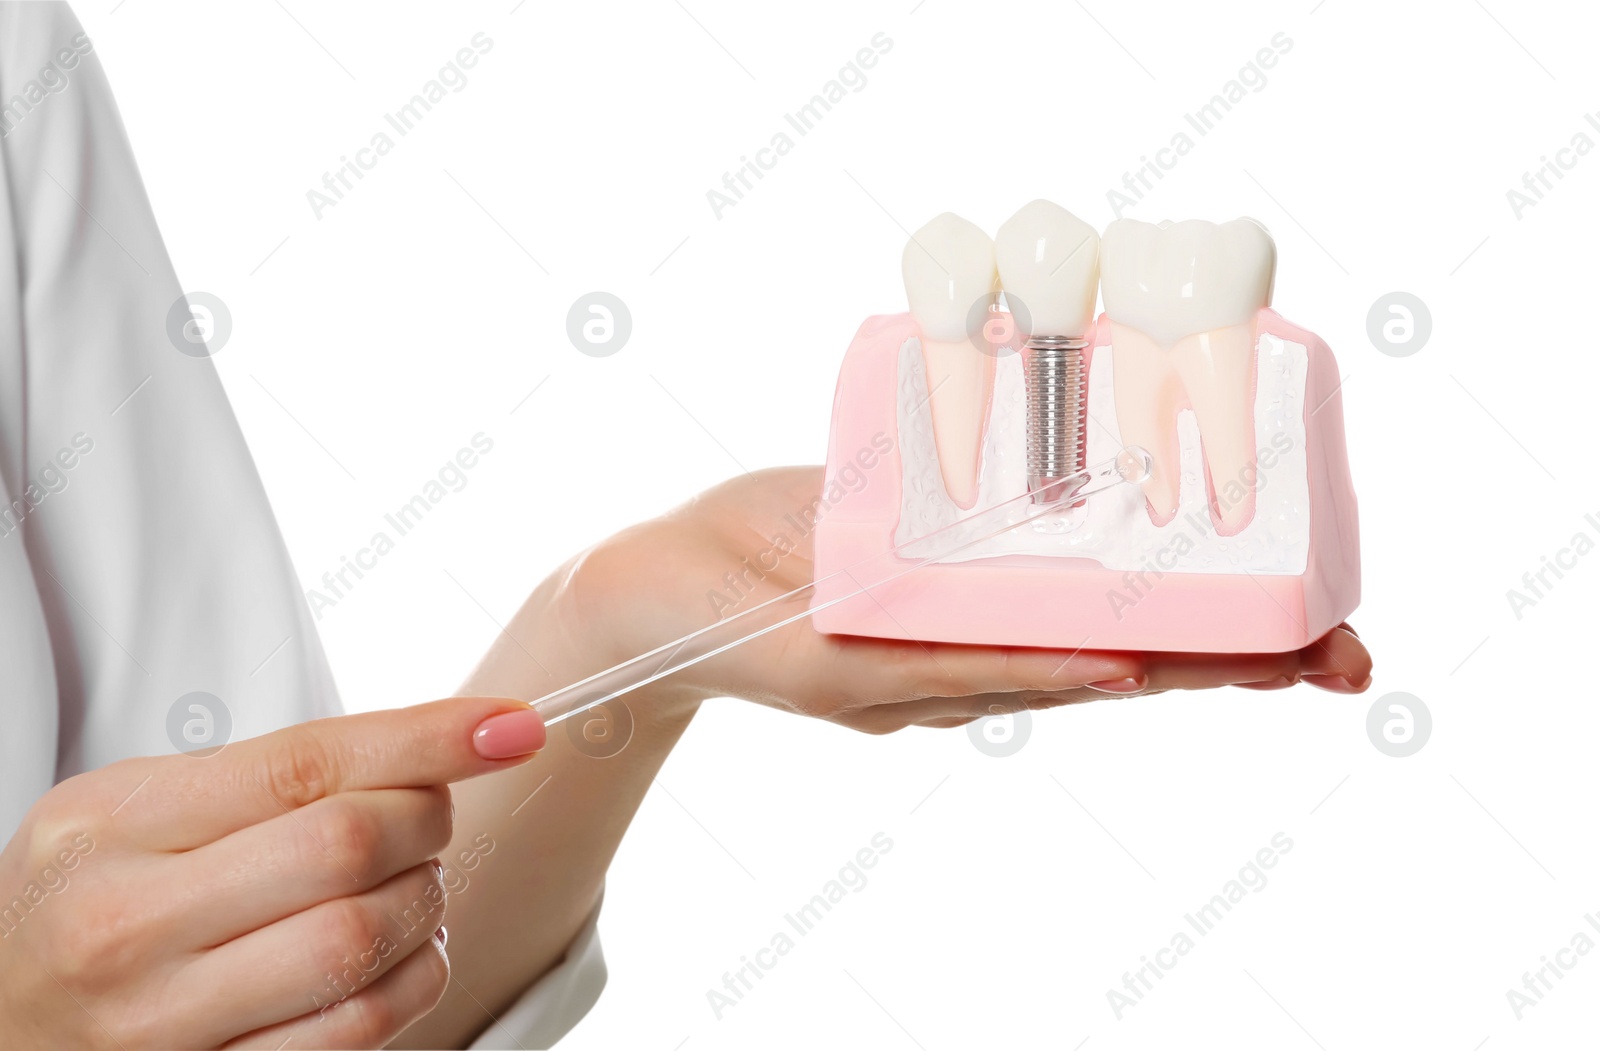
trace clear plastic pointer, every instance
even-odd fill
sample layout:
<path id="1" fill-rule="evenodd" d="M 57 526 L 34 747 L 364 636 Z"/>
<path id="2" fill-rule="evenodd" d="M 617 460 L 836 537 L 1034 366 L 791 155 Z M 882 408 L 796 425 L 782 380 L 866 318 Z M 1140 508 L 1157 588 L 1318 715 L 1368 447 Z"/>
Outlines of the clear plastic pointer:
<path id="1" fill-rule="evenodd" d="M 1127 446 L 1114 458 L 963 518 L 928 535 L 866 559 L 826 577 L 549 694 L 531 703 L 550 726 L 781 628 L 802 621 L 822 609 L 841 603 L 1037 519 L 1079 506 L 1087 498 L 1125 483 L 1139 484 L 1149 477 L 1153 464 L 1150 454 L 1139 446 Z M 855 589 L 816 605 L 808 604 L 821 584 L 848 578 Z"/>

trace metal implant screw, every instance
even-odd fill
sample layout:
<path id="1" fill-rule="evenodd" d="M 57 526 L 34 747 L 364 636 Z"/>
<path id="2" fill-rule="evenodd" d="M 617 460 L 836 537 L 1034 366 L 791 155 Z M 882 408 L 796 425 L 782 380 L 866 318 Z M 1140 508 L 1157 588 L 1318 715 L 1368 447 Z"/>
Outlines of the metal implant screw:
<path id="1" fill-rule="evenodd" d="M 1083 352 L 1089 344 L 1085 339 L 1054 336 L 1035 336 L 1026 342 L 1027 462 L 1029 490 L 1036 490 L 1081 471 L 1085 465 L 1086 439 L 1086 372 Z M 1035 493 L 1035 503 L 1050 502 L 1051 493 Z"/>

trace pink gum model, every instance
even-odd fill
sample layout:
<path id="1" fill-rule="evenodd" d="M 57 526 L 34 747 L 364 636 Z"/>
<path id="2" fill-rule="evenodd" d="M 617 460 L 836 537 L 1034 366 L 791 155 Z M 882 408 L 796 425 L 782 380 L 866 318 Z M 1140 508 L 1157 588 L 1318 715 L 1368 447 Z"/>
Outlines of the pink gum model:
<path id="1" fill-rule="evenodd" d="M 1256 653 L 1290 651 L 1309 645 L 1344 620 L 1359 604 L 1359 551 L 1356 502 L 1346 454 L 1339 375 L 1332 352 L 1320 338 L 1264 308 L 1257 318 L 1257 341 L 1265 334 L 1305 348 L 1307 358 L 1303 396 L 1309 524 L 1305 569 L 1300 574 L 1167 572 L 1134 603 L 1117 608 L 1106 597 L 1128 588 L 1128 573 L 1081 557 L 1008 555 L 928 566 L 872 589 L 871 596 L 821 609 L 813 620 L 826 633 L 936 642 L 1074 649 Z M 820 519 L 815 536 L 817 580 L 892 549 L 901 514 L 904 468 L 898 436 L 896 398 L 901 346 L 919 332 L 911 314 L 874 316 L 862 324 L 846 355 L 836 393 L 828 460 L 828 478 L 850 465 L 858 450 L 882 447 L 885 434 L 894 444 L 872 467 L 870 482 Z M 813 601 L 817 606 L 851 591 L 848 579 L 823 583 Z M 1097 350 L 1110 344 L 1110 324 L 1101 316 L 1091 345 Z"/>

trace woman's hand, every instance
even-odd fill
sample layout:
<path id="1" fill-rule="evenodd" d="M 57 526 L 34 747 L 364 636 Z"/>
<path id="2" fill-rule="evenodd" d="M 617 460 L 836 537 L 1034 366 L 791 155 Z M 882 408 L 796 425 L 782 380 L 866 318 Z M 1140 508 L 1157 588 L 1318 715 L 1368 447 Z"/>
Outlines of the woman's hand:
<path id="1" fill-rule="evenodd" d="M 459 699 L 390 712 L 323 720 L 234 744 L 207 758 L 181 755 L 125 761 L 63 781 L 38 801 L 0 856 L 0 1043 L 9 1048 L 278 1047 L 370 1047 L 382 1045 L 439 1001 L 450 975 L 443 949 L 444 884 L 434 855 L 450 842 L 453 814 L 448 783 L 518 765 L 545 741 L 542 723 L 526 706 L 501 700 Z"/>
<path id="2" fill-rule="evenodd" d="M 1271 690 L 1303 681 L 1338 692 L 1361 692 L 1370 682 L 1371 658 L 1353 631 L 1342 625 L 1303 651 L 1276 654 L 1232 655 L 1053 650 L 957 645 L 822 635 L 803 620 L 668 678 L 688 704 L 704 696 L 733 695 L 878 734 L 911 725 L 955 726 L 986 715 L 1049 707 L 1099 698 L 1236 684 Z M 821 467 L 764 470 L 724 483 L 660 518 L 629 529 L 586 553 L 569 569 L 558 590 L 562 615 L 572 618 L 567 628 L 588 643 L 606 640 L 592 671 L 616 663 L 811 582 L 814 567 L 809 533 L 770 570 L 774 533 L 797 534 L 793 522 L 811 507 L 824 481 Z"/>
<path id="3" fill-rule="evenodd" d="M 400 1038 L 405 1047 L 459 1046 L 487 1028 L 498 1039 L 512 1035 L 492 1026 L 528 984 L 561 961 L 596 906 L 609 860 L 671 749 L 706 696 L 734 695 L 879 734 L 911 725 L 951 726 L 989 715 L 1110 696 L 1244 683 L 1271 689 L 1303 678 L 1349 692 L 1366 687 L 1371 661 L 1353 633 L 1339 629 L 1305 652 L 1256 656 L 1110 653 L 945 645 L 821 635 L 804 620 L 642 688 L 626 698 L 630 719 L 582 718 L 559 724 L 539 761 L 505 777 L 480 779 L 458 788 L 462 848 L 479 833 L 497 843 L 493 862 L 475 872 L 472 892 L 456 897 L 451 922 L 455 977 L 441 1006 Z M 462 692 L 534 699 L 812 581 L 810 543 L 802 543 L 765 573 L 774 532 L 798 533 L 784 518 L 809 509 L 822 484 L 822 468 L 788 468 L 757 473 L 719 486 L 661 518 L 635 526 L 582 554 L 544 581 L 505 625 Z M 734 609 L 717 607 L 734 599 L 728 576 L 745 581 Z"/>

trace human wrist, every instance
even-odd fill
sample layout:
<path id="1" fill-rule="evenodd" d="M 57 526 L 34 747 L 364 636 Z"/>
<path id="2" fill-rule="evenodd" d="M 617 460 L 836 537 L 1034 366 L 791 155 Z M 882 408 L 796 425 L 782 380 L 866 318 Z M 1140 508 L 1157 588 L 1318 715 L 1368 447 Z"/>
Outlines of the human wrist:
<path id="1" fill-rule="evenodd" d="M 558 581 L 544 609 L 550 636 L 564 639 L 564 650 L 575 657 L 584 670 L 568 681 L 574 682 L 632 660 L 673 640 L 662 635 L 676 635 L 679 629 L 669 627 L 664 634 L 652 607 L 663 595 L 650 592 L 625 569 L 639 554 L 635 547 L 648 544 L 647 538 L 629 531 L 586 553 L 552 577 Z M 715 694 L 694 676 L 695 669 L 687 669 L 632 691 L 626 697 L 635 719 L 677 735 L 702 702 Z"/>
<path id="2" fill-rule="evenodd" d="M 531 702 L 649 651 L 664 640 L 651 639 L 640 615 L 640 596 L 620 583 L 627 578 L 614 563 L 621 555 L 607 543 L 605 556 L 596 559 L 596 549 L 574 558 L 539 584 L 496 640 L 462 689 L 464 693 L 515 697 Z M 674 734 L 679 733 L 702 701 L 714 693 L 682 675 L 674 675 L 628 694 L 629 709 L 644 730 L 658 725 Z"/>

